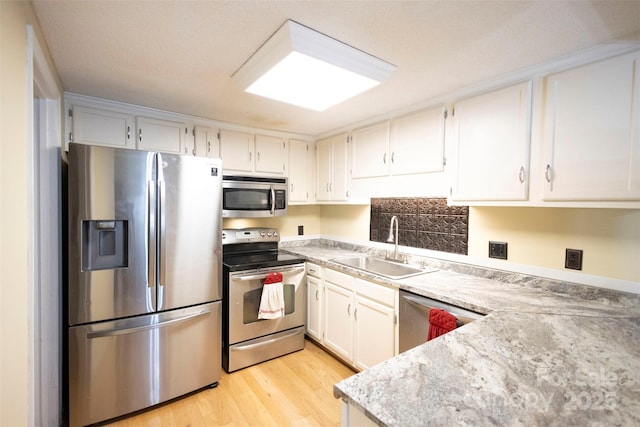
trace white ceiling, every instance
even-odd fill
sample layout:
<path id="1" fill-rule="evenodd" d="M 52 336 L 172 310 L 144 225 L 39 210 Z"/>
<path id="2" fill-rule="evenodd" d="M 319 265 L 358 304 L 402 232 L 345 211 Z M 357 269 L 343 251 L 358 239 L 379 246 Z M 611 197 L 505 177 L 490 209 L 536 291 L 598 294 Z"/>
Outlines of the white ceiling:
<path id="1" fill-rule="evenodd" d="M 36 0 L 33 4 L 65 91 L 73 92 L 244 125 L 314 135 L 323 134 L 366 119 L 427 102 L 431 99 L 475 83 L 538 64 L 578 51 L 609 42 L 640 40 L 640 0 L 620 1 L 455 1 L 451 0 L 393 1 L 216 1 L 158 1 L 120 0 L 68 1 Z M 322 113 L 287 105 L 242 92 L 231 79 L 231 75 L 286 19 L 291 19 L 390 62 L 398 67 L 388 82 Z"/>

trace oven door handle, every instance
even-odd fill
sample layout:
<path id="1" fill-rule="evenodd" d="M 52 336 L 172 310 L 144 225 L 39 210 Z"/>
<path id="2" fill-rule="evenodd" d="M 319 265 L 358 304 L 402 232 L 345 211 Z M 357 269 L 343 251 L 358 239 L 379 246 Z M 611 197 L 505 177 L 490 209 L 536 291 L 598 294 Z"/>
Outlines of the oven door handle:
<path id="1" fill-rule="evenodd" d="M 263 273 L 257 274 L 241 275 L 233 276 L 230 280 L 237 281 L 249 281 L 254 280 L 265 279 L 270 272 L 265 272 Z M 304 267 L 300 267 L 300 268 L 281 270 L 274 269 L 273 271 L 283 273 L 296 273 L 304 271 Z"/>

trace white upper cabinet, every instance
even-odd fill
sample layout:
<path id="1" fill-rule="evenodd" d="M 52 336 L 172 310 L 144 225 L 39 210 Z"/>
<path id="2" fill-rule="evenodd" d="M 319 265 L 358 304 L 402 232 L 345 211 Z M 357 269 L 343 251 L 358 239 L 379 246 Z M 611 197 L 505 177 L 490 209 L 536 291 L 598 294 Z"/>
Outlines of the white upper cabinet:
<path id="1" fill-rule="evenodd" d="M 352 131 L 352 157 L 353 161 L 352 178 L 368 178 L 392 175 L 402 175 L 442 171 L 443 167 L 444 151 L 445 111 L 442 107 L 422 111 L 371 126 Z"/>
<path id="2" fill-rule="evenodd" d="M 225 171 L 230 170 L 245 172 L 253 172 L 254 168 L 254 145 L 253 134 L 249 133 L 220 129 L 218 134 L 220 145 L 220 156 L 223 161 L 223 168 Z"/>
<path id="3" fill-rule="evenodd" d="M 219 133 L 220 151 L 220 155 L 223 161 L 223 167 L 225 171 L 229 170 L 248 173 L 262 173 L 282 175 L 286 173 L 287 154 L 288 155 L 286 143 L 284 138 L 236 131 L 220 129 Z"/>
<path id="4" fill-rule="evenodd" d="M 296 203 L 303 203 L 308 202 L 312 199 L 311 195 L 313 191 L 312 182 L 312 173 L 315 169 L 313 162 L 313 149 L 307 141 L 293 139 L 289 139 L 289 202 Z"/>
<path id="5" fill-rule="evenodd" d="M 141 150 L 158 151 L 177 154 L 189 154 L 189 148 L 187 144 L 188 129 L 186 124 L 182 122 L 143 117 L 136 117 L 137 129 L 137 142 L 136 147 Z"/>
<path id="6" fill-rule="evenodd" d="M 398 175 L 444 171 L 445 121 L 446 111 L 444 107 L 440 107 L 423 111 L 392 120 L 390 132 L 390 171 L 392 175 Z"/>
<path id="7" fill-rule="evenodd" d="M 135 119 L 134 115 L 112 110 L 78 105 L 73 105 L 69 112 L 71 127 L 70 141 L 84 144 L 136 149 L 135 126 Z"/>
<path id="8" fill-rule="evenodd" d="M 220 157 L 220 148 L 219 141 L 217 138 L 217 131 L 211 127 L 203 126 L 195 126 L 193 131 L 194 141 L 194 155 L 201 157 L 205 157 L 216 158 Z"/>
<path id="9" fill-rule="evenodd" d="M 257 134 L 255 136 L 255 171 L 260 173 L 283 174 L 287 172 L 286 167 L 288 160 L 288 153 L 286 141 L 280 137 L 269 136 Z"/>
<path id="10" fill-rule="evenodd" d="M 348 197 L 348 187 L 347 182 L 348 178 L 347 157 L 347 134 L 343 133 L 317 142 L 317 183 L 316 200 L 321 201 L 346 201 Z"/>
<path id="11" fill-rule="evenodd" d="M 528 199 L 528 188 L 531 110 L 531 82 L 529 81 L 463 100 L 454 105 L 454 161 L 452 179 L 451 200 L 456 201 L 519 201 Z"/>
<path id="12" fill-rule="evenodd" d="M 640 52 L 635 52 L 572 69 L 546 77 L 544 81 L 543 123 L 544 173 L 544 185 L 543 200 L 548 201 L 639 201 L 640 195 Z"/>
<path id="13" fill-rule="evenodd" d="M 392 156 L 389 151 L 389 121 L 372 126 L 355 130 L 351 133 L 353 162 L 352 173 L 352 178 L 361 178 L 385 176 L 389 174 L 389 166 Z"/>

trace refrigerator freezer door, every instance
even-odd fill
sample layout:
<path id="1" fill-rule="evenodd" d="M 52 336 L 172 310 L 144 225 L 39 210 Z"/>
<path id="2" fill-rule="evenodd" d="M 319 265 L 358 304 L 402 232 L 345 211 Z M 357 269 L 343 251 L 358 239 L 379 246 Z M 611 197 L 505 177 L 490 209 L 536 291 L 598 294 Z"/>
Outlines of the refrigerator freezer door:
<path id="1" fill-rule="evenodd" d="M 218 382 L 221 374 L 221 301 L 198 306 L 128 319 L 77 326 L 69 328 L 69 426 L 73 427 L 99 422 L 154 405 Z"/>
<path id="2" fill-rule="evenodd" d="M 166 310 L 222 299 L 222 280 L 221 207 L 222 173 L 221 160 L 186 156 L 159 154 L 158 195 L 161 217 L 158 227 L 158 237 L 160 242 L 159 265 L 158 310 Z"/>
<path id="3" fill-rule="evenodd" d="M 155 265 L 154 250 L 155 246 L 154 229 L 156 153 L 74 144 L 70 144 L 69 158 L 69 258 L 68 319 L 70 325 L 99 321 L 148 313 L 156 311 Z"/>

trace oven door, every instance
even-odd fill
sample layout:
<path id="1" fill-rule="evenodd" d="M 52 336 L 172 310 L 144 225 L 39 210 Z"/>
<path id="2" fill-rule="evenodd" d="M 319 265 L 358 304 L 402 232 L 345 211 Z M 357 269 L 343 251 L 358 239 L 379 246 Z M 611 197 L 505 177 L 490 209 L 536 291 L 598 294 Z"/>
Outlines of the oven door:
<path id="1" fill-rule="evenodd" d="M 305 269 L 304 264 L 296 264 L 291 266 L 269 268 L 231 273 L 229 277 L 229 306 L 228 323 L 229 345 L 305 325 L 306 315 Z M 280 272 L 283 276 L 283 285 L 285 308 L 285 315 L 275 319 L 258 319 L 258 314 L 262 293 L 264 278 L 271 272 Z"/>

